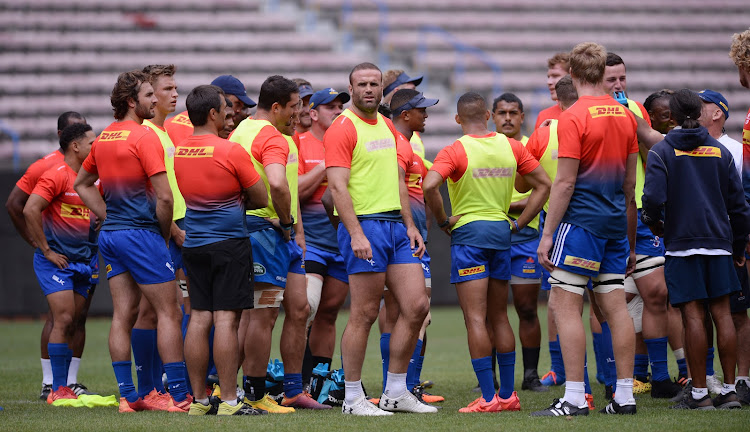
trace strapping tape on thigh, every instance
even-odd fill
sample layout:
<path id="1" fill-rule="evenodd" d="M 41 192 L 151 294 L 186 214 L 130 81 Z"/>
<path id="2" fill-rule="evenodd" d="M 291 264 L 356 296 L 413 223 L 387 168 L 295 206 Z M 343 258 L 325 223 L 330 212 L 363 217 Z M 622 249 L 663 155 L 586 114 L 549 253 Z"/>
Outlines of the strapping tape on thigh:
<path id="1" fill-rule="evenodd" d="M 593 280 L 592 281 L 593 288 L 596 288 L 600 286 L 612 285 L 623 286 L 624 284 L 624 278 L 617 278 L 615 279 L 611 279 L 603 281 L 599 281 Z"/>
<path id="2" fill-rule="evenodd" d="M 552 276 L 550 276 L 548 280 L 551 286 L 558 286 L 562 285 L 574 287 L 584 290 L 587 288 L 587 283 L 581 284 L 577 284 L 563 281 L 556 278 Z"/>

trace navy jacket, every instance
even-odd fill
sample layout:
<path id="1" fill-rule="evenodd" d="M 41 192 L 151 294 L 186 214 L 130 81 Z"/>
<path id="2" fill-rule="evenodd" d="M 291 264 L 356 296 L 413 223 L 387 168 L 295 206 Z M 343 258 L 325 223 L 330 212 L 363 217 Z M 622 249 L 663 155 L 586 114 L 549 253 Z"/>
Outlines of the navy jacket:
<path id="1" fill-rule="evenodd" d="M 676 129 L 669 132 L 663 140 L 652 147 L 647 160 L 642 210 L 642 221 L 647 224 L 664 220 L 664 238 L 666 251 L 680 251 L 697 248 L 722 249 L 731 252 L 736 256 L 741 256 L 750 230 L 750 207 L 745 200 L 742 184 L 729 151 L 709 134 L 704 127 L 693 129 Z"/>

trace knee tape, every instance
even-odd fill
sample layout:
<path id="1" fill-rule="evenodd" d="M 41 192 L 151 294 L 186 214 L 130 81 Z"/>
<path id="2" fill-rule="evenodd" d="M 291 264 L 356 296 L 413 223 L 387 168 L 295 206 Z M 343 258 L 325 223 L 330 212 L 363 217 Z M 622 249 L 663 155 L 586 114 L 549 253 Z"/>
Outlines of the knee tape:
<path id="1" fill-rule="evenodd" d="M 624 280 L 624 289 L 626 293 L 631 294 L 639 295 L 639 292 L 632 276 L 629 277 Z"/>
<path id="2" fill-rule="evenodd" d="M 541 278 L 530 279 L 524 278 L 519 277 L 515 275 L 511 275 L 511 278 L 509 282 L 510 285 L 516 285 L 537 284 L 541 284 Z"/>
<path id="3" fill-rule="evenodd" d="M 556 286 L 566 291 L 580 295 L 583 295 L 587 286 L 589 278 L 586 276 L 576 274 L 557 268 L 555 268 L 550 275 L 548 281 L 552 286 Z"/>
<path id="4" fill-rule="evenodd" d="M 314 319 L 318 310 L 320 304 L 322 292 L 323 280 L 315 275 L 311 275 L 307 274 L 306 279 L 307 284 L 306 286 L 307 298 L 310 309 L 310 313 L 307 322 L 307 326 L 309 327 Z"/>
<path id="5" fill-rule="evenodd" d="M 632 276 L 634 279 L 638 279 L 651 273 L 657 269 L 664 266 L 665 260 L 665 256 L 656 256 L 640 255 L 640 254 L 636 256 L 636 268 Z"/>
<path id="6" fill-rule="evenodd" d="M 605 274 L 600 274 L 592 280 L 593 288 L 594 293 L 601 293 L 603 294 L 611 292 L 617 289 L 624 289 L 624 275 L 620 274 L 603 273 Z"/>
<path id="7" fill-rule="evenodd" d="M 188 286 L 187 280 L 177 280 L 176 283 L 182 294 L 182 297 L 185 298 L 189 297 Z"/>
<path id="8" fill-rule="evenodd" d="M 627 303 L 628 312 L 633 320 L 635 331 L 636 334 L 642 332 L 643 301 L 643 298 L 639 295 L 637 295 Z"/>

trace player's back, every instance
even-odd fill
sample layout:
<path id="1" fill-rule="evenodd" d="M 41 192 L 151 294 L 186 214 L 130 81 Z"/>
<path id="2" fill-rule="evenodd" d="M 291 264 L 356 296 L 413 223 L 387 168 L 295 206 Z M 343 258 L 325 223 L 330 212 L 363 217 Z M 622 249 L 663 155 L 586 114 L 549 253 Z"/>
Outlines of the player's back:
<path id="1" fill-rule="evenodd" d="M 22 191 L 29 195 L 31 194 L 34 188 L 41 177 L 46 171 L 64 161 L 64 156 L 59 149 L 58 149 L 32 163 L 27 169 L 23 176 L 16 184 Z"/>

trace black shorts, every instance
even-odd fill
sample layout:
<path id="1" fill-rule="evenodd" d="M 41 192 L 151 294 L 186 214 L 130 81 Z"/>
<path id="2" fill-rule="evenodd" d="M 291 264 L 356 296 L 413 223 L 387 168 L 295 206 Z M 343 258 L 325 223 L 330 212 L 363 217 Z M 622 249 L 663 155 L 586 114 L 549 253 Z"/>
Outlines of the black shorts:
<path id="1" fill-rule="evenodd" d="M 251 244 L 248 238 L 230 239 L 203 246 L 182 249 L 182 253 L 185 264 L 191 269 L 188 274 L 191 308 L 208 311 L 253 309 L 253 281 Z"/>
<path id="2" fill-rule="evenodd" d="M 741 290 L 730 295 L 730 303 L 731 313 L 745 313 L 750 307 L 750 285 L 747 270 L 745 266 L 740 267 L 734 266 L 740 283 Z"/>

